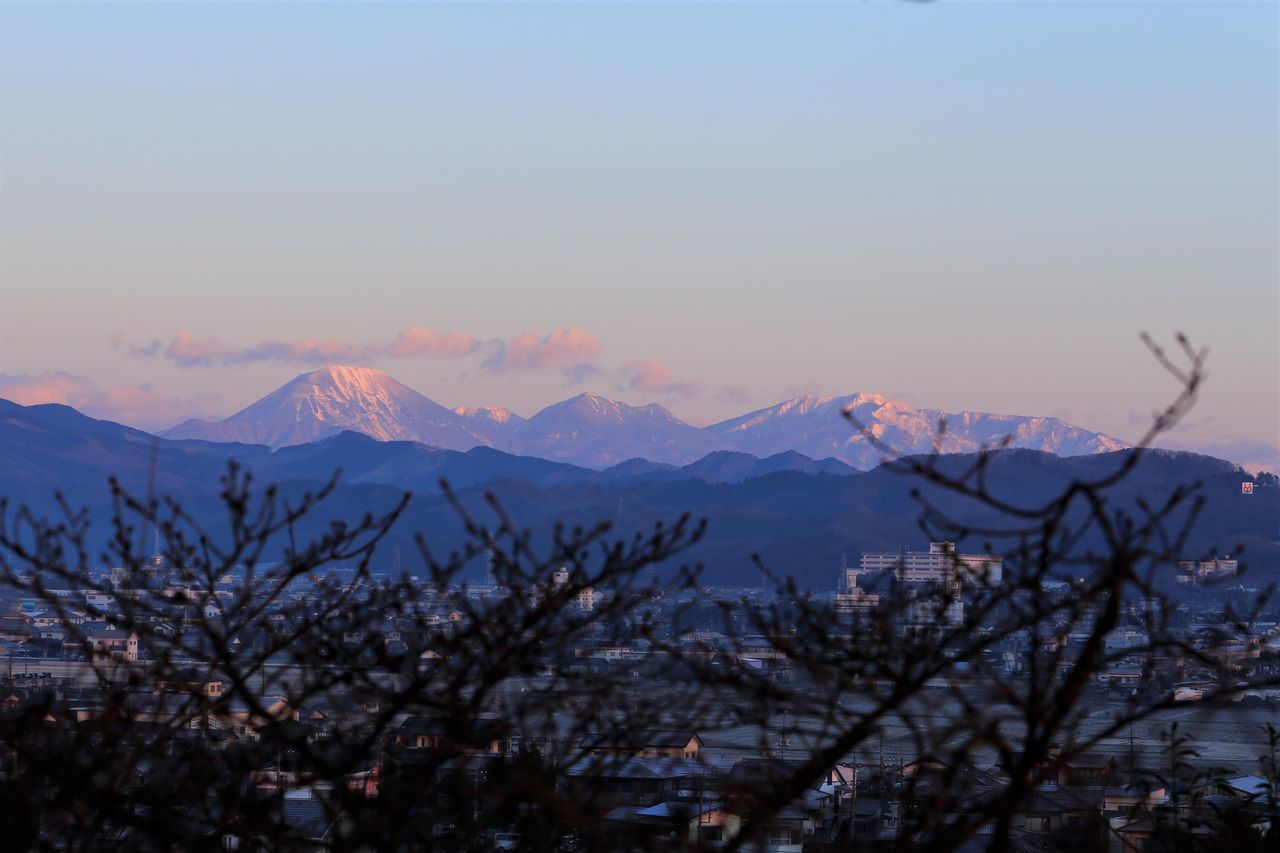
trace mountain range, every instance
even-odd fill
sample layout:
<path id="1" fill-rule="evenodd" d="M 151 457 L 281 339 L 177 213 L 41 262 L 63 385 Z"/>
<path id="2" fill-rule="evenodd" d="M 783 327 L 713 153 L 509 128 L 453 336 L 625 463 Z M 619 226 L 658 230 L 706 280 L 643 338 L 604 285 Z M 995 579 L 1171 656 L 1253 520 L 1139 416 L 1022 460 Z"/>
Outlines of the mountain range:
<path id="1" fill-rule="evenodd" d="M 24 406 L 0 399 L 0 464 L 6 472 L 3 495 L 30 501 L 60 489 L 68 494 L 104 484 L 109 476 L 116 476 L 127 488 L 142 489 L 154 455 L 158 490 L 176 492 L 203 489 L 218 479 L 230 459 L 251 470 L 260 481 L 323 481 L 340 471 L 343 483 L 388 485 L 421 493 L 435 491 L 442 479 L 460 488 L 500 480 L 518 480 L 544 485 L 662 482 L 677 480 L 736 482 L 781 471 L 849 476 L 857 470 L 834 459 L 817 461 L 791 451 L 763 458 L 737 452 L 715 451 L 683 467 L 636 457 L 602 471 L 538 457 L 513 455 L 481 444 L 462 452 L 405 440 L 382 440 L 347 429 L 314 442 L 273 449 L 261 444 L 163 438 L 119 424 L 90 418 L 67 406 L 52 404 Z"/>
<path id="2" fill-rule="evenodd" d="M 309 443 L 273 450 L 265 445 L 162 438 L 112 422 L 96 420 L 60 404 L 24 406 L 0 400 L 0 495 L 10 508 L 0 518 L 22 530 L 16 507 L 25 506 L 37 517 L 67 518 L 54 494 L 62 492 L 72 510 L 86 509 L 85 544 L 93 554 L 111 546 L 114 499 L 106 484 L 109 475 L 134 496 L 154 493 L 179 499 L 190 518 L 212 537 L 226 529 L 226 511 L 218 495 L 231 459 L 252 471 L 255 483 L 278 483 L 281 497 L 290 501 L 340 472 L 333 494 L 296 531 L 300 538 L 322 535 L 333 520 L 353 519 L 394 506 L 406 489 L 415 493 L 404 516 L 380 548 L 378 565 L 389 571 L 395 553 L 417 554 L 415 533 L 424 532 L 432 549 L 445 553 L 466 541 L 463 524 L 436 484 L 446 478 L 473 519 L 493 519 L 485 497 L 492 493 L 520 527 L 533 531 L 535 547 L 546 547 L 555 525 L 585 526 L 607 519 L 624 539 L 688 512 L 709 522 L 705 537 L 685 557 L 705 564 L 707 582 L 750 585 L 759 581 L 752 554 L 809 589 L 829 589 L 843 554 L 854 560 L 861 551 L 926 546 L 917 521 L 921 498 L 943 507 L 967 524 L 989 527 L 994 519 L 925 487 L 919 499 L 912 493 L 921 483 L 882 466 L 863 473 L 835 459 L 816 460 L 792 451 L 761 458 L 736 451 L 713 451 L 685 466 L 634 458 L 601 470 L 479 446 L 460 452 L 402 440 L 381 441 L 349 429 Z M 1253 565 L 1273 573 L 1280 564 L 1274 521 L 1280 512 L 1280 480 L 1270 474 L 1255 478 L 1255 494 L 1243 496 L 1240 484 L 1247 476 L 1230 463 L 1191 453 L 1150 452 L 1115 492 L 1111 506 L 1139 511 L 1139 504 L 1180 484 L 1200 482 L 1207 501 L 1185 546 L 1186 554 L 1224 553 L 1240 545 Z M 1030 450 L 999 452 L 989 467 L 989 486 L 1002 500 L 1037 504 L 1075 480 L 1095 478 L 1115 469 L 1127 451 L 1063 457 Z M 943 465 L 968 465 L 971 455 L 942 456 Z M 1083 539 L 1080 548 L 1101 544 Z"/>
<path id="3" fill-rule="evenodd" d="M 1051 418 L 920 409 L 870 393 L 830 397 L 803 396 L 703 428 L 687 424 L 661 405 L 634 406 L 585 393 L 547 407 L 527 419 L 499 407 L 448 409 L 377 369 L 334 365 L 304 373 L 255 403 L 219 422 L 189 420 L 161 434 L 167 438 L 260 444 L 273 448 L 314 442 L 350 429 L 382 441 L 414 441 L 441 449 L 465 451 L 478 446 L 592 468 L 606 468 L 634 458 L 682 467 L 717 451 L 731 451 L 764 458 L 793 451 L 813 459 L 833 459 L 863 471 L 879 463 L 882 454 L 841 415 L 847 410 L 877 438 L 905 453 L 927 452 L 933 447 L 940 420 L 947 423 L 939 449 L 949 453 L 972 452 L 1010 436 L 1013 446 L 1069 456 L 1115 451 L 1126 447 L 1122 441 Z"/>

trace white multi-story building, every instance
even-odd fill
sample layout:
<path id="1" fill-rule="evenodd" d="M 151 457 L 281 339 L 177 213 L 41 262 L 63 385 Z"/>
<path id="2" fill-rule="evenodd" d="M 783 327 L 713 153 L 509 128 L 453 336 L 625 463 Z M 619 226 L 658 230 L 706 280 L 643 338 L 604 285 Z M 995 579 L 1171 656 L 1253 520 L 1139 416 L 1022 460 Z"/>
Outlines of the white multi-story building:
<path id="1" fill-rule="evenodd" d="M 1002 558 L 986 555 L 960 554 L 955 552 L 955 545 L 951 542 L 932 542 L 927 552 L 916 551 L 864 553 L 861 558 L 859 573 L 893 572 L 899 581 L 907 583 L 937 583 L 952 582 L 957 579 L 998 584 L 1002 578 Z"/>

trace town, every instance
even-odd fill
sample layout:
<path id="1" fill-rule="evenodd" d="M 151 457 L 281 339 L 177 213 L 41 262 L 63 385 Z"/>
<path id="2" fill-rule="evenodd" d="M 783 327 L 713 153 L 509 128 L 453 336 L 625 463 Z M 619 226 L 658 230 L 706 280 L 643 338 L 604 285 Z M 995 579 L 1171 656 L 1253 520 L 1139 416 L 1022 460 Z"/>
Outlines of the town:
<path id="1" fill-rule="evenodd" d="M 200 578 L 157 555 L 144 564 L 89 573 L 83 587 L 58 587 L 34 576 L 16 578 L 1 596 L 0 785 L 27 790 L 30 838 L 53 850 L 131 843 L 165 805 L 153 795 L 169 791 L 173 841 L 232 849 L 372 849 L 389 845 L 374 815 L 438 849 L 742 849 L 788 853 L 842 849 L 901 849 L 955 832 L 984 849 L 994 826 L 974 816 L 1007 819 L 1010 849 L 1144 850 L 1176 833 L 1234 832 L 1260 844 L 1277 820 L 1280 693 L 1280 612 L 1274 603 L 1242 625 L 1236 605 L 1258 592 L 1230 584 L 1236 565 L 1228 558 L 1167 566 L 1171 595 L 1126 600 L 1054 741 L 1029 762 L 1011 749 L 1039 724 L 1017 713 L 1039 682 L 1068 681 L 1082 665 L 1078 650 L 1093 641 L 1103 600 L 1076 607 L 1070 580 L 1043 577 L 1034 597 L 1010 589 L 1022 572 L 993 554 L 963 553 L 949 542 L 862 556 L 841 565 L 832 592 L 802 597 L 784 587 L 705 588 L 557 567 L 544 577 L 525 576 L 492 551 L 482 552 L 474 581 L 345 570 L 290 575 L 262 567 Z M 48 755 L 88 748 L 102 745 L 119 767 L 105 786 L 120 801 L 96 822 L 63 810 L 62 781 L 46 775 Z M 212 787 L 182 800 L 189 772 L 201 774 Z M 1020 773 L 1028 794 L 998 810 Z M 1009 617 L 1028 604 L 1040 608 L 1035 619 Z M 235 802 L 218 802 L 218 788 L 238 792 Z M 980 705 L 1005 707 L 984 718 Z"/>

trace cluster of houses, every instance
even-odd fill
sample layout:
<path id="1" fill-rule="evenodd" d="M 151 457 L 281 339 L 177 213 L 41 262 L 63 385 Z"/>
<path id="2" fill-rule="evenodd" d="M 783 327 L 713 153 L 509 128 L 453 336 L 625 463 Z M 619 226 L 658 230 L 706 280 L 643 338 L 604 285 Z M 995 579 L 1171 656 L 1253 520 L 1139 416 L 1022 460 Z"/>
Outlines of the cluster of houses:
<path id="1" fill-rule="evenodd" d="M 900 849 L 925 829 L 982 811 L 1006 790 L 1011 780 L 1004 767 L 953 767 L 933 757 L 863 764 L 837 763 L 780 801 L 767 799 L 799 771 L 804 758 L 720 748 L 692 728 L 670 728 L 588 736 L 576 745 L 579 756 L 555 781 L 561 795 L 589 812 L 608 850 L 718 849 L 738 840 L 743 850 L 776 853 L 864 849 Z M 1171 790 L 1154 778 L 1122 771 L 1116 757 L 1103 753 L 1065 754 L 1053 748 L 1033 769 L 1033 791 L 1018 803 L 1010 828 L 1012 851 L 1088 849 L 1128 853 L 1144 850 L 1161 826 L 1176 825 L 1207 833 L 1227 820 L 1261 838 L 1279 817 L 1275 778 L 1241 775 L 1199 781 Z M 389 768 L 445 753 L 475 781 L 520 751 L 520 737 L 497 725 L 473 727 L 465 744 L 453 741 L 448 720 L 407 714 L 396 721 L 364 769 L 336 782 L 373 800 L 382 794 Z M 296 708 L 283 698 L 265 697 L 253 707 L 233 701 L 209 719 L 207 702 L 189 726 L 220 747 L 259 737 L 267 727 L 292 726 L 307 740 L 321 739 L 339 727 L 368 718 L 378 710 L 331 699 Z M 252 780 L 262 797 L 278 797 L 279 818 L 311 851 L 335 848 L 347 817 L 332 795 L 334 780 L 311 780 L 281 765 L 256 771 Z M 74 688 L 42 672 L 0 679 L 0 713 L 14 713 L 37 697 L 57 694 L 48 721 L 88 719 L 95 711 L 93 688 Z M 129 705 L 136 721 L 147 725 L 168 722 L 194 707 L 184 696 L 216 697 L 228 687 L 217 678 L 192 671 L 150 691 L 140 691 Z M 483 840 L 488 849 L 519 849 L 521 836 L 516 826 L 491 826 Z M 0 784 L 21 768 L 0 748 Z M 960 845 L 959 849 L 985 850 L 990 825 Z M 450 823 L 431 829 L 437 843 L 458 830 Z M 575 850 L 581 841 L 566 832 L 560 849 Z M 236 850 L 250 839 L 223 838 L 223 847 Z"/>
<path id="2" fill-rule="evenodd" d="M 385 767 L 447 751 L 474 775 L 522 750 L 518 725 L 473 730 L 465 743 L 453 742 L 448 720 L 411 714 L 385 719 L 385 709 L 338 688 L 299 701 L 264 690 L 251 697 L 216 672 L 193 667 L 148 668 L 150 651 L 137 632 L 117 627 L 140 622 L 113 618 L 123 605 L 149 595 L 145 629 L 152 638 L 175 635 L 196 620 L 216 620 L 238 591 L 235 577 L 222 578 L 212 594 L 194 595 L 180 584 L 138 583 L 137 573 L 116 572 L 97 588 L 0 593 L 0 713 L 15 714 L 40 702 L 50 726 L 77 725 L 112 711 L 135 723 L 196 733 L 205 748 L 224 749 L 277 735 L 283 725 L 301 742 L 313 743 L 378 722 L 387 732 L 374 746 L 364 767 L 337 783 L 375 799 L 386 789 Z M 717 742 L 717 733 L 673 724 L 670 728 L 624 731 L 572 744 L 579 755 L 554 782 L 561 793 L 585 804 L 619 849 L 695 846 L 711 850 L 747 837 L 742 849 L 777 853 L 898 846 L 930 824 L 979 812 L 1009 787 L 1010 776 L 1000 765 L 953 767 L 932 757 L 831 765 L 780 802 L 761 802 L 759 794 L 796 775 L 798 759 L 781 752 Z M 1274 780 L 1247 775 L 1216 779 L 1187 790 L 1172 790 L 1119 768 L 1115 755 L 1053 753 L 1034 768 L 1034 792 L 1019 804 L 1011 832 L 1017 850 L 1075 849 L 1068 839 L 1089 838 L 1089 848 L 1136 852 L 1167 823 L 1208 826 L 1228 812 L 1251 833 L 1265 832 L 1276 817 Z M 1181 637 L 1193 654 L 1162 653 L 1152 670 L 1147 603 L 1136 602 L 1104 643 L 1109 663 L 1090 688 L 1103 703 L 1154 679 L 1167 684 L 1175 699 L 1195 699 L 1221 687 L 1222 670 L 1252 679 L 1280 675 L 1280 628 L 1255 624 L 1246 635 L 1210 604 L 1182 613 Z M 958 554 L 950 543 L 932 543 L 928 551 L 864 555 L 858 569 L 843 567 L 840 587 L 831 598 L 834 613 L 851 618 L 876 607 L 875 581 L 889 576 L 902 585 L 931 585 L 946 591 L 943 609 L 906 613 L 905 631 L 924 631 L 961 622 L 969 587 L 1001 583 L 1002 561 L 991 556 Z M 471 616 L 464 597 L 502 594 L 482 586 L 435 593 L 415 606 L 412 619 L 392 617 L 335 628 L 344 644 L 419 657 L 418 667 L 431 668 L 434 654 L 415 632 L 459 629 Z M 677 675 L 667 655 L 638 633 L 600 623 L 548 663 L 589 673 L 627 674 L 657 687 Z M 283 763 L 255 773 L 253 786 L 279 795 L 280 817 L 317 849 L 333 847 L 344 817 L 326 786 L 292 773 Z M 792 665 L 776 637 L 753 635 L 745 615 L 734 631 L 718 630 L 714 620 L 679 628 L 684 657 L 749 667 L 785 681 Z M 246 649 L 265 648 L 309 592 L 305 585 L 289 589 L 228 642 Z M 989 649 L 992 666 L 1014 676 L 1026 662 L 1032 638 L 1017 632 Z M 645 605 L 648 624 L 672 623 L 693 602 L 689 592 Z M 500 850 L 520 845 L 514 827 L 497 826 L 487 841 Z M 604 598 L 585 588 L 567 606 L 590 613 Z M 13 752 L 0 747 L 0 779 L 22 772 Z M 1085 639 L 1065 633 L 1046 642 L 1070 644 Z M 1229 697 L 1271 703 L 1279 694 Z M 102 673 L 129 687 L 104 688 Z M 563 571 L 551 579 L 552 588 L 570 581 Z M 139 681 L 139 674 L 157 671 L 164 677 Z M 233 848 L 249 839 L 228 838 L 223 845 Z M 982 833 L 966 842 L 982 850 Z M 455 829 L 442 822 L 442 837 Z"/>

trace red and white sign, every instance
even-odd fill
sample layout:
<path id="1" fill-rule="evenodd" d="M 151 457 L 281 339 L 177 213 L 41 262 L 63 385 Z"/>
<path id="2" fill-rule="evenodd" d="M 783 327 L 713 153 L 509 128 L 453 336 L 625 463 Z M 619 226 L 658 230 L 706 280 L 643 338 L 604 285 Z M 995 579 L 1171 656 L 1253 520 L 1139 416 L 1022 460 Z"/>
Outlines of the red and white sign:
<path id="1" fill-rule="evenodd" d="M 1254 482 L 1243 482 L 1241 485 L 1241 493 L 1245 495 L 1252 495 L 1254 487 Z"/>

